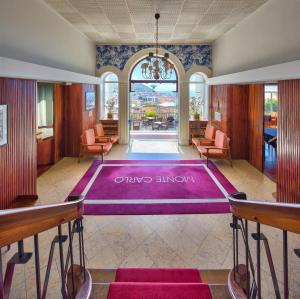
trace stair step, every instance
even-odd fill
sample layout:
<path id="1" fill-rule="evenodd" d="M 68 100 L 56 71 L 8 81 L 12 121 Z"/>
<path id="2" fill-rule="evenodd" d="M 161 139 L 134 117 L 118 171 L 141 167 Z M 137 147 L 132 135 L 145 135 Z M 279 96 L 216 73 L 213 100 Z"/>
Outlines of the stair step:
<path id="1" fill-rule="evenodd" d="M 210 288 L 213 299 L 231 299 L 227 290 L 227 280 L 230 270 L 224 269 L 219 270 L 201 270 L 201 275 L 202 281 L 208 283 Z M 110 283 L 115 281 L 117 269 L 89 269 L 90 275 L 91 273 L 93 283 L 92 288 L 91 299 L 107 299 L 109 287 Z"/>
<path id="2" fill-rule="evenodd" d="M 206 282 L 210 284 L 227 284 L 227 281 L 228 275 L 230 271 L 229 269 L 224 269 L 210 270 L 204 269 L 206 270 L 201 270 L 201 278 L 203 282 Z M 115 281 L 116 277 L 116 274 L 117 270 L 115 269 L 89 269 L 90 275 L 91 273 L 93 283 L 107 283 Z"/>
<path id="3" fill-rule="evenodd" d="M 199 270 L 195 269 L 187 268 L 176 269 L 178 268 L 121 268 L 117 269 L 115 281 L 118 282 L 150 282 L 173 283 L 198 283 L 202 282 Z"/>
<path id="4" fill-rule="evenodd" d="M 114 282 L 110 284 L 109 290 L 108 299 L 141 299 L 139 298 L 148 299 L 169 299 L 173 298 L 182 299 L 212 299 L 212 298 L 208 284 L 198 283 L 154 283 L 150 282 L 146 283 L 126 282 Z"/>
<path id="5" fill-rule="evenodd" d="M 92 290 L 91 294 L 90 299 L 107 299 L 110 283 L 94 283 L 92 286 Z M 227 285 L 223 284 L 209 284 L 210 292 L 211 290 L 212 299 L 231 299 L 227 289 Z"/>

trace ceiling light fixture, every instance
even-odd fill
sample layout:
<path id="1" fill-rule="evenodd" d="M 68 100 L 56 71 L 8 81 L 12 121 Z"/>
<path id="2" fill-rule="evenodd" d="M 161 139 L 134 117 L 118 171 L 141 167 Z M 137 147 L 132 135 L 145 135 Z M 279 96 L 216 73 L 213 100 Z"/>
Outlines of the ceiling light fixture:
<path id="1" fill-rule="evenodd" d="M 149 54 L 147 58 L 147 62 L 142 64 L 141 67 L 142 71 L 142 75 L 144 79 L 153 79 L 157 80 L 162 79 L 162 80 L 166 79 L 170 79 L 172 75 L 174 69 L 174 65 L 168 60 L 169 58 L 169 54 L 165 53 L 163 57 L 159 56 L 158 53 L 158 47 L 159 49 L 158 40 L 158 21 L 160 17 L 160 13 L 156 13 L 155 15 L 156 25 L 155 40 L 156 44 L 155 51 L 155 55 L 153 52 L 149 52 Z"/>

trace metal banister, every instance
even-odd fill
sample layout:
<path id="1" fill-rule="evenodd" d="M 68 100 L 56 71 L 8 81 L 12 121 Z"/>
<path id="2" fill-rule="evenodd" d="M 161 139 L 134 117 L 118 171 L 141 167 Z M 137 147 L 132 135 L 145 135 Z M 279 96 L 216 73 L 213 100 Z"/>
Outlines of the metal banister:
<path id="1" fill-rule="evenodd" d="M 248 201 L 245 193 L 240 192 L 228 196 L 230 207 L 233 217 L 230 225 L 233 230 L 233 260 L 234 266 L 228 277 L 228 288 L 232 298 L 237 298 L 258 299 L 262 298 L 261 283 L 261 241 L 266 251 L 267 260 L 269 267 L 274 289 L 274 298 L 281 299 L 281 296 L 271 252 L 267 237 L 261 231 L 261 224 L 276 228 L 282 230 L 283 264 L 284 283 L 283 296 L 284 299 L 289 299 L 288 276 L 288 232 L 300 234 L 300 205 L 296 204 L 253 201 Z M 256 232 L 251 234 L 256 243 L 256 255 L 257 259 L 255 273 L 251 256 L 248 240 L 248 221 L 256 222 Z M 238 239 L 239 231 L 241 231 L 245 247 L 245 265 L 239 264 L 238 259 L 239 252 Z"/>
<path id="2" fill-rule="evenodd" d="M 227 196 L 230 204 L 230 209 L 233 215 L 241 219 L 244 219 L 266 225 L 283 230 L 300 234 L 300 204 L 279 203 L 256 201 L 245 200 L 234 198 L 235 194 Z"/>
<path id="3" fill-rule="evenodd" d="M 0 299 L 5 298 L 9 298 L 15 266 L 19 264 L 24 264 L 28 262 L 34 254 L 31 252 L 26 252 L 24 248 L 24 239 L 33 236 L 36 279 L 36 290 L 38 299 L 42 299 L 46 298 L 47 291 L 51 268 L 55 249 L 58 245 L 61 276 L 61 292 L 62 298 L 89 298 L 91 291 L 91 276 L 85 268 L 85 261 L 82 214 L 83 216 L 83 199 L 79 197 L 70 197 L 67 202 L 47 205 L 33 206 L 10 209 L 0 211 L 0 248 L 18 242 L 18 249 L 16 254 L 8 261 L 4 277 L 3 275 L 2 266 L 2 255 L 0 255 Z M 41 279 L 39 253 L 39 241 L 38 234 L 56 227 L 58 233 L 53 239 L 50 248 L 46 272 L 43 285 Z M 79 265 L 74 264 L 73 243 L 75 233 L 78 237 L 79 245 Z M 62 224 L 68 224 L 68 234 L 62 235 Z M 63 250 L 63 244 L 67 242 L 68 248 L 66 259 L 64 259 Z"/>

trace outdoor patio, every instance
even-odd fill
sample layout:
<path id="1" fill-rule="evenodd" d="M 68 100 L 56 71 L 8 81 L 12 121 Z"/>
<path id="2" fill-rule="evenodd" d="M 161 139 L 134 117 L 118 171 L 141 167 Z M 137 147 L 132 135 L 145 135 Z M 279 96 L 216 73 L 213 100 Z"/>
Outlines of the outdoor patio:
<path id="1" fill-rule="evenodd" d="M 131 131 L 169 131 L 174 131 L 175 133 L 178 123 L 178 122 L 174 113 L 160 113 L 156 115 L 158 116 L 147 116 L 146 117 L 144 113 L 132 113 L 131 117 L 130 126 Z"/>

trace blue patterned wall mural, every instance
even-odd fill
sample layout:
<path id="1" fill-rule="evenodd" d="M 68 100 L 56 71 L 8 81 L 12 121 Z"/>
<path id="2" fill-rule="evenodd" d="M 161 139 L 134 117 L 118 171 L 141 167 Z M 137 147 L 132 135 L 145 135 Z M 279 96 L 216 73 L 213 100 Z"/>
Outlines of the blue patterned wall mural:
<path id="1" fill-rule="evenodd" d="M 120 45 L 116 46 L 110 45 L 100 45 L 96 47 L 96 68 L 99 69 L 104 66 L 114 66 L 122 70 L 123 70 L 129 58 L 136 53 L 141 50 L 146 48 L 153 47 L 153 45 Z M 182 63 L 186 71 L 194 64 L 204 66 L 211 68 L 211 45 L 161 45 L 161 47 L 169 51 L 173 54 L 177 56 Z"/>

